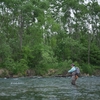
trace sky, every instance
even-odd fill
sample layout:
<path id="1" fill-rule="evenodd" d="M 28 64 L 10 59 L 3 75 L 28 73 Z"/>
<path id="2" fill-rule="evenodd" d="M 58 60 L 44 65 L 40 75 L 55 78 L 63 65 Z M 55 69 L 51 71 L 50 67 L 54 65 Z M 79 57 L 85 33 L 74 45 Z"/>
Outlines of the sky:
<path id="1" fill-rule="evenodd" d="M 99 5 L 100 4 L 100 0 L 98 0 Z"/>
<path id="2" fill-rule="evenodd" d="M 97 0 L 99 4 L 100 4 L 100 0 Z"/>
<path id="3" fill-rule="evenodd" d="M 92 0 L 85 0 L 85 2 L 90 2 Z M 100 4 L 100 0 L 97 0 L 99 4 Z"/>

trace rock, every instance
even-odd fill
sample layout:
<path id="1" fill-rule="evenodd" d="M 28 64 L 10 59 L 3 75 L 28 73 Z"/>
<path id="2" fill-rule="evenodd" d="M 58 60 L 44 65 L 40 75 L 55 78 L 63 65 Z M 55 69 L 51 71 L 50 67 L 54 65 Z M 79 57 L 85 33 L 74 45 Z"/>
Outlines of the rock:
<path id="1" fill-rule="evenodd" d="M 18 78 L 20 76 L 16 75 L 13 75 L 13 78 Z"/>
<path id="2" fill-rule="evenodd" d="M 29 76 L 34 76 L 35 75 L 35 71 L 31 69 L 30 69 L 26 71 L 26 75 Z"/>

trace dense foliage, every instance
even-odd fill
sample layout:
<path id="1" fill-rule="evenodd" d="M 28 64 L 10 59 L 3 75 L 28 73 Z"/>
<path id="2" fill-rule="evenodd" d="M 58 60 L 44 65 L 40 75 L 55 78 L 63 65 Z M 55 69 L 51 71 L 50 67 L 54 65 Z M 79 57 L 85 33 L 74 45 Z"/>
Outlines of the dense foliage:
<path id="1" fill-rule="evenodd" d="M 50 69 L 54 69 L 58 75 L 59 74 L 62 73 L 65 69 L 65 71 L 69 69 L 71 63 L 75 63 L 76 65 L 80 67 L 82 72 L 88 73 L 92 74 L 93 73 L 95 69 L 100 69 L 99 64 L 100 66 L 100 10 L 100 6 L 96 0 L 91 0 L 91 2 L 84 2 L 84 0 L 0 0 L 0 55 L 0 67 L 3 68 L 7 69 L 12 74 L 16 74 L 20 73 L 24 75 L 26 70 L 31 69 L 35 70 L 36 75 L 45 75 L 48 71 Z"/>

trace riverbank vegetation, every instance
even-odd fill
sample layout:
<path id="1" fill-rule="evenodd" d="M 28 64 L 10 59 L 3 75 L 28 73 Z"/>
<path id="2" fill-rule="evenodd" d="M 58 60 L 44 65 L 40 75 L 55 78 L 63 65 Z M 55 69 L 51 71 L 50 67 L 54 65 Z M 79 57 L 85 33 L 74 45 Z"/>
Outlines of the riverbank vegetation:
<path id="1" fill-rule="evenodd" d="M 92 0 L 89 2 L 84 2 L 84 0 L 69 0 L 71 1 L 65 0 L 11 0 L 1 0 L 0 3 L 0 58 L 0 68 L 2 69 L 6 69 L 9 73 L 9 75 L 13 75 L 26 76 L 27 74 L 27 70 L 32 70 L 34 71 L 34 75 L 49 75 L 53 74 L 55 75 L 62 74 L 66 73 L 72 63 L 75 63 L 76 66 L 80 67 L 82 73 L 96 74 L 96 71 L 100 70 L 100 10 L 100 6 L 97 1 L 98 0 Z"/>

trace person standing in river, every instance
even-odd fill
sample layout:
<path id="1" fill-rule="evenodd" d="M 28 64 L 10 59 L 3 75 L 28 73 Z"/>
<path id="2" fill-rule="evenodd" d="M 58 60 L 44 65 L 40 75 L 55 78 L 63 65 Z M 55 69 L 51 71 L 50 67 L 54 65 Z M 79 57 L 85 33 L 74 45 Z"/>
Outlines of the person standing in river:
<path id="1" fill-rule="evenodd" d="M 72 74 L 72 79 L 71 84 L 73 85 L 77 85 L 75 83 L 78 77 L 76 74 L 76 68 L 74 64 L 71 65 L 72 68 L 67 72 Z"/>

